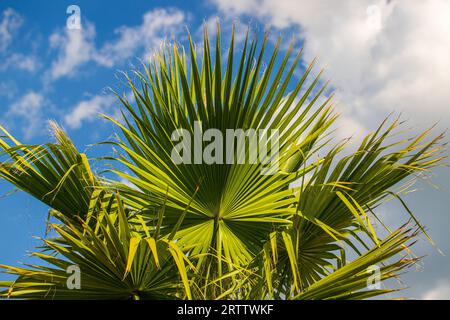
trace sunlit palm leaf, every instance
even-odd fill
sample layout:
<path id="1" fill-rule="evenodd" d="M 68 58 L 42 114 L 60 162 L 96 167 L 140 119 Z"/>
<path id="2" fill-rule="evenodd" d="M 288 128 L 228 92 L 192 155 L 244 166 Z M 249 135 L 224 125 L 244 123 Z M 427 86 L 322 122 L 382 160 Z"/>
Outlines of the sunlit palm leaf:
<path id="1" fill-rule="evenodd" d="M 54 144 L 38 145 L 29 145 L 23 144 L 16 140 L 0 125 L 0 129 L 6 136 L 0 138 L 0 157 L 4 159 L 0 163 L 0 176 L 13 184 L 21 190 L 25 191 L 51 207 L 63 213 L 68 217 L 82 216 L 87 213 L 90 199 L 94 186 L 99 184 L 92 172 L 86 155 L 78 152 L 74 145 L 61 128 L 54 123 L 51 123 L 53 134 L 58 142 Z"/>

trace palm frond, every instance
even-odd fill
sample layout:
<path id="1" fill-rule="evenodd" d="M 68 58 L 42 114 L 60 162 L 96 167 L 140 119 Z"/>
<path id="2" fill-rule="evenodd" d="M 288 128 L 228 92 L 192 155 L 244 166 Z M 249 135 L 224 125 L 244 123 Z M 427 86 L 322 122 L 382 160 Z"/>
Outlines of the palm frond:
<path id="1" fill-rule="evenodd" d="M 87 213 L 91 196 L 94 186 L 98 186 L 99 182 L 91 170 L 86 154 L 79 152 L 66 134 L 55 122 L 51 123 L 53 135 L 58 142 L 44 145 L 27 145 L 20 142 L 13 137 L 0 125 L 0 130 L 6 135 L 0 138 L 0 155 L 3 159 L 0 163 L 0 177 L 6 180 L 54 209 L 63 213 L 68 217 L 82 216 Z"/>
<path id="2" fill-rule="evenodd" d="M 16 267 L 0 265 L 4 272 L 19 277 L 14 281 L 0 283 L 0 297 L 28 299 L 166 299 L 191 298 L 189 282 L 187 278 L 187 258 L 174 243 L 161 239 L 155 239 L 146 227 L 144 234 L 134 229 L 128 220 L 128 215 L 123 208 L 122 200 L 117 196 L 107 205 L 95 217 L 91 217 L 95 222 L 93 227 L 81 220 L 82 230 L 59 212 L 55 215 L 64 224 L 51 224 L 58 237 L 51 239 L 42 239 L 43 245 L 41 250 L 32 254 L 47 263 L 43 265 L 25 265 L 25 267 Z M 67 271 L 70 266 L 77 266 L 81 272 L 80 288 L 70 288 L 67 283 L 70 275 Z M 181 278 L 183 285 L 179 284 Z"/>
<path id="3" fill-rule="evenodd" d="M 414 264 L 418 258 L 409 258 L 405 253 L 405 246 L 409 247 L 414 243 L 410 241 L 417 235 L 417 231 L 405 225 L 395 231 L 386 238 L 380 244 L 349 263 L 311 285 L 301 293 L 295 296 L 294 299 L 303 300 L 350 299 L 350 300 L 365 299 L 396 291 L 395 289 L 382 289 L 380 284 L 379 288 L 370 282 L 373 273 L 371 267 L 376 266 L 379 273 L 379 277 L 378 281 L 385 281 L 392 278 L 397 277 L 400 272 Z M 404 254 L 393 262 L 388 262 L 388 259 L 394 257 L 400 253 Z"/>
<path id="4" fill-rule="evenodd" d="M 86 154 L 79 152 L 67 136 L 57 125 L 53 125 L 57 143 L 35 146 L 22 144 L 1 127 L 4 136 L 0 137 L 0 176 L 51 207 L 58 222 L 51 225 L 59 237 L 43 240 L 43 248 L 33 254 L 45 261 L 45 265 L 1 266 L 4 272 L 17 276 L 16 281 L 0 281 L 0 297 L 52 299 L 112 298 L 117 299 L 361 299 L 388 293 L 393 290 L 367 288 L 368 268 L 376 264 L 380 271 L 380 282 L 395 277 L 416 261 L 409 248 L 419 231 L 428 234 L 400 196 L 411 188 L 415 177 L 441 164 L 446 157 L 441 135 L 432 138 L 430 129 L 410 139 L 402 140 L 395 136 L 400 123 L 386 119 L 376 131 L 366 136 L 356 152 L 346 153 L 346 141 L 333 143 L 331 127 L 339 116 L 333 110 L 333 96 L 319 75 L 312 76 L 313 61 L 306 67 L 300 66 L 301 50 L 295 54 L 293 43 L 281 56 L 281 37 L 271 46 L 267 34 L 261 39 L 247 35 L 240 51 L 236 47 L 233 28 L 227 54 L 223 55 L 220 29 L 217 25 L 217 36 L 212 45 L 206 27 L 202 45 L 197 47 L 189 35 L 187 52 L 177 44 L 165 47 L 138 70 L 124 76 L 134 99 L 115 93 L 123 106 L 123 121 L 108 118 L 120 130 L 116 140 L 107 142 L 116 150 L 115 156 L 102 158 L 113 160 L 116 180 L 92 173 Z M 215 160 L 206 163 L 202 153 L 217 136 L 197 140 L 196 133 L 204 134 L 210 129 L 225 138 L 230 130 L 241 130 L 248 133 L 246 140 L 256 139 L 258 151 L 265 150 L 266 159 L 278 162 L 250 161 L 251 151 L 239 146 L 229 151 L 227 142 L 215 150 Z M 376 216 L 376 209 L 392 198 L 399 200 L 416 225 L 406 225 L 393 232 Z M 191 159 L 191 163 L 181 163 L 173 155 L 181 156 L 176 135 L 181 129 L 193 136 L 192 147 L 183 156 Z M 72 265 L 80 266 L 82 290 L 69 290 L 66 285 L 67 268 Z M 386 227 L 388 236 L 383 236 L 379 230 L 381 226 Z M 266 135 L 251 135 L 261 129 Z"/>

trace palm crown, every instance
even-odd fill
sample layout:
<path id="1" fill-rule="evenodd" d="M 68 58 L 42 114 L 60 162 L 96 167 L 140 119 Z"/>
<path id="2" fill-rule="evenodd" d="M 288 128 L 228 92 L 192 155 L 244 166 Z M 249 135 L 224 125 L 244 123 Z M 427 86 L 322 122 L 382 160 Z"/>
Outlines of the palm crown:
<path id="1" fill-rule="evenodd" d="M 397 198 L 411 186 L 407 178 L 443 162 L 441 135 L 427 141 L 428 132 L 404 141 L 388 142 L 399 121 L 385 122 L 374 132 L 365 137 L 357 151 L 343 156 L 346 141 L 332 144 L 330 127 L 338 117 L 332 107 L 332 95 L 324 96 L 327 85 L 323 85 L 319 75 L 311 79 L 312 62 L 296 82 L 292 78 L 300 60 L 300 53 L 292 56 L 294 45 L 290 46 L 282 58 L 278 57 L 281 39 L 268 54 L 266 34 L 261 44 L 247 35 L 241 53 L 236 55 L 233 30 L 227 56 L 222 57 L 220 30 L 218 25 L 215 44 L 211 45 L 206 28 L 202 46 L 196 47 L 189 35 L 189 54 L 175 45 L 163 49 L 139 70 L 125 77 L 134 99 L 130 102 L 126 95 L 116 94 L 123 107 L 123 122 L 109 118 L 122 132 L 113 142 L 117 156 L 101 158 L 117 163 L 111 171 L 120 178 L 115 180 L 92 171 L 87 156 L 79 152 L 63 130 L 52 124 L 57 143 L 36 146 L 21 144 L 2 127 L 0 176 L 50 206 L 54 222 L 50 225 L 57 235 L 43 240 L 42 248 L 33 254 L 46 262 L 42 265 L 2 266 L 3 271 L 17 276 L 16 281 L 0 281 L 1 297 L 63 299 L 69 298 L 160 299 L 194 298 L 199 299 L 357 299 L 380 295 L 393 290 L 367 286 L 368 268 L 379 265 L 380 281 L 394 277 L 416 261 L 409 248 L 418 232 L 425 232 L 405 204 L 412 221 L 393 232 L 376 217 L 377 208 L 390 198 Z M 182 128 L 193 134 L 199 121 L 203 131 L 214 128 L 222 132 L 231 129 L 278 130 L 278 170 L 273 174 L 261 174 L 263 163 L 187 163 L 177 164 L 170 155 L 176 144 L 171 133 Z M 81 290 L 67 289 L 67 267 L 77 264 L 81 271 Z M 272 143 L 259 141 L 267 151 L 275 151 Z M 382 225 L 387 231 L 387 237 L 379 238 Z"/>

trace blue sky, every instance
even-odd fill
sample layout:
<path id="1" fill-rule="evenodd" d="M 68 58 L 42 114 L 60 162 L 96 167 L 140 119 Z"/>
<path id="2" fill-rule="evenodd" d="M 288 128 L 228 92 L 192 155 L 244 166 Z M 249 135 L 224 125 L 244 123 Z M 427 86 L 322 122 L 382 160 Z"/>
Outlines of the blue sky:
<path id="1" fill-rule="evenodd" d="M 238 36 L 242 36 L 247 24 L 257 33 L 269 27 L 274 38 L 281 33 L 286 39 L 295 38 L 305 44 L 303 62 L 319 57 L 319 65 L 326 67 L 326 78 L 331 78 L 338 95 L 338 109 L 342 114 L 338 133 L 342 138 L 354 134 L 356 140 L 373 128 L 390 112 L 401 112 L 414 130 L 421 130 L 439 120 L 438 129 L 446 129 L 450 123 L 449 93 L 450 81 L 450 3 L 444 0 L 422 1 L 372 1 L 350 0 L 343 2 L 321 0 L 317 1 L 242 1 L 206 0 L 194 2 L 184 1 L 132 1 L 75 1 L 0 1 L 0 123 L 26 143 L 42 143 L 48 140 L 47 119 L 54 119 L 63 125 L 81 150 L 87 149 L 90 156 L 95 156 L 106 150 L 87 146 L 92 143 L 107 139 L 114 132 L 112 126 L 99 118 L 98 113 L 116 114 L 119 106 L 106 89 L 110 87 L 123 90 L 118 70 L 128 70 L 158 47 L 164 39 L 182 42 L 186 39 L 185 26 L 197 39 L 203 22 L 212 24 L 218 16 L 226 35 L 232 22 L 238 22 Z M 25 254 L 37 243 L 32 236 L 43 236 L 48 208 L 19 191 L 4 198 L 14 188 L 0 180 L 0 263 L 9 264 L 29 261 Z M 406 199 L 425 225 L 444 253 L 450 255 L 449 178 L 448 167 L 436 170 L 431 181 L 438 186 L 439 191 L 422 181 L 416 187 L 424 190 L 408 195 Z M 424 241 L 417 246 L 418 255 L 427 254 L 422 271 L 411 272 L 404 277 L 410 288 L 402 294 L 418 298 L 436 297 L 450 298 L 450 259 L 441 255 Z M 81 8 L 82 31 L 75 31 L 66 29 L 66 8 L 73 3 Z M 398 225 L 406 219 L 397 203 L 391 203 L 382 210 L 389 224 Z"/>

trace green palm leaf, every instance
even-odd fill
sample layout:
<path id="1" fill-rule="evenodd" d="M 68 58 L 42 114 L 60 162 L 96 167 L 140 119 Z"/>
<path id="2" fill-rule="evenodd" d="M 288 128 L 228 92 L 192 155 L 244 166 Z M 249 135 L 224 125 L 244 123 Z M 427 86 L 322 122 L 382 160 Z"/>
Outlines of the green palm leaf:
<path id="1" fill-rule="evenodd" d="M 4 159 L 0 163 L 0 177 L 15 185 L 19 189 L 25 191 L 51 207 L 63 213 L 68 217 L 80 216 L 87 213 L 92 192 L 94 187 L 100 184 L 92 172 L 86 155 L 79 152 L 63 130 L 55 123 L 51 122 L 53 135 L 57 142 L 44 145 L 30 145 L 22 144 L 14 138 L 0 125 L 0 130 L 6 135 L 0 138 L 0 156 Z"/>
<path id="2" fill-rule="evenodd" d="M 149 234 L 144 236 L 128 222 L 127 214 L 122 207 L 121 198 L 111 199 L 116 205 L 107 205 L 95 218 L 95 226 L 90 226 L 80 219 L 82 229 L 75 226 L 62 214 L 55 214 L 64 224 L 51 224 L 58 237 L 53 239 L 42 239 L 43 245 L 42 250 L 32 254 L 46 262 L 50 266 L 28 265 L 22 267 L 0 266 L 6 273 L 18 276 L 15 281 L 0 283 L 4 290 L 0 292 L 0 296 L 11 298 L 44 299 L 171 299 L 191 297 L 184 255 L 176 245 L 168 241 L 156 239 Z M 70 266 L 77 266 L 80 270 L 81 280 L 79 289 L 70 288 L 67 283 L 70 275 L 67 271 Z M 183 279 L 185 287 L 180 286 L 179 278 Z"/>

